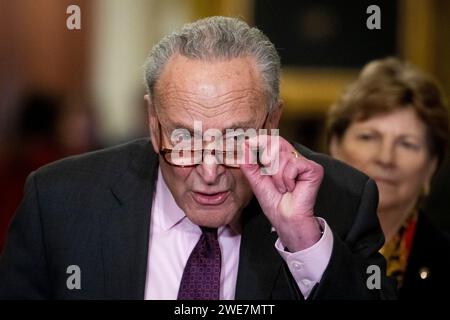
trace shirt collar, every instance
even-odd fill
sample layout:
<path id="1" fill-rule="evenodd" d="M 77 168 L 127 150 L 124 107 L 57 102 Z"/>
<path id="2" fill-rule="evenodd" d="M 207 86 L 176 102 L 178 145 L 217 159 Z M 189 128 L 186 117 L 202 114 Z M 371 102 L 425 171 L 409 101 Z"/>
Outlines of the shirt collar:
<path id="1" fill-rule="evenodd" d="M 182 221 L 182 220 L 187 218 L 184 212 L 177 204 L 162 175 L 161 169 L 159 167 L 158 173 L 155 198 L 154 201 L 156 212 L 155 223 L 157 223 L 159 228 L 163 231 L 167 231 Z"/>

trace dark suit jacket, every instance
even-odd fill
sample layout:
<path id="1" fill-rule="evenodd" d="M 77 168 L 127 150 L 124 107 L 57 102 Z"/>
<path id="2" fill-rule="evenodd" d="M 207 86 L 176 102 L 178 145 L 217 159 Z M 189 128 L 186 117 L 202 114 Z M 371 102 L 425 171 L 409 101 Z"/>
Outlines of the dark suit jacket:
<path id="1" fill-rule="evenodd" d="M 158 164 L 158 159 L 147 139 L 141 139 L 124 145 L 84 155 L 68 158 L 42 168 L 31 174 L 27 180 L 24 198 L 12 223 L 6 247 L 0 261 L 0 298 L 114 299 L 144 299 L 146 275 L 150 217 L 154 185 Z M 337 161 L 297 145 L 298 150 L 306 157 L 319 163 L 325 168 L 325 176 L 318 195 L 315 213 L 325 218 L 334 233 L 334 244 L 331 258 L 320 283 L 314 288 L 310 299 L 370 299 L 395 297 L 393 286 L 385 276 L 385 260 L 378 252 L 384 241 L 376 214 L 377 192 L 375 183 L 364 175 Z M 245 210 L 236 289 L 236 299 L 299 299 L 303 298 L 286 265 L 273 246 L 278 235 L 271 233 L 271 227 L 254 198 Z M 371 263 L 381 267 L 381 289 L 368 290 L 366 283 L 368 276 L 366 269 Z M 68 277 L 67 268 L 71 265 L 78 265 L 81 271 L 81 289 L 68 290 L 66 283 Z"/>
<path id="2" fill-rule="evenodd" d="M 399 292 L 399 299 L 448 299 L 448 291 L 450 287 L 450 238 L 447 234 L 433 226 L 423 211 L 421 212 L 417 221 L 416 230 L 403 284 Z M 427 277 L 421 279 L 420 272 L 427 270 Z"/>

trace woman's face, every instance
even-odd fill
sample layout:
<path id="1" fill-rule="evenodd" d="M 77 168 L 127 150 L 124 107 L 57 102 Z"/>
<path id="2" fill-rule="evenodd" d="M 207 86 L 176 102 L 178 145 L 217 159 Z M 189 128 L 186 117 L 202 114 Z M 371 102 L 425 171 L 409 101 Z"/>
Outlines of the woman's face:
<path id="1" fill-rule="evenodd" d="M 375 180 L 379 190 L 380 199 L 378 210 L 384 210 L 401 209 L 415 204 L 424 186 L 429 183 L 437 165 L 437 158 L 430 158 L 426 140 L 426 126 L 417 116 L 413 108 L 404 108 L 385 114 L 377 115 L 363 121 L 355 121 L 348 128 L 340 140 L 335 137 L 331 139 L 330 151 L 332 156 L 345 162 L 363 172 Z"/>

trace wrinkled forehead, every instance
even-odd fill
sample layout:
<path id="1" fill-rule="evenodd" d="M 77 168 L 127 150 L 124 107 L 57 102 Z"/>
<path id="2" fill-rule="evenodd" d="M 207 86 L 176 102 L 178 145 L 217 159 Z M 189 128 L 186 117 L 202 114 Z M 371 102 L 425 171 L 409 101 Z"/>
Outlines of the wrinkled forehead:
<path id="1" fill-rule="evenodd" d="M 182 124 L 186 127 L 192 127 L 194 121 L 201 121 L 205 127 L 225 128 L 249 126 L 256 126 L 262 117 L 266 116 L 268 109 L 268 100 L 262 84 L 262 78 L 252 59 L 248 58 L 237 58 L 227 61 L 202 61 L 179 56 L 168 62 L 161 75 L 155 90 L 154 103 L 161 121 L 167 125 Z"/>
<path id="2" fill-rule="evenodd" d="M 175 127 L 192 128 L 195 122 L 201 122 L 204 128 L 239 128 L 256 127 L 260 121 L 267 113 L 267 107 L 264 103 L 264 99 L 259 99 L 252 94 L 244 91 L 240 92 L 230 92 L 230 98 L 222 97 L 213 98 L 203 101 L 194 97 L 185 99 L 179 96 L 173 97 L 166 97 L 160 104 L 158 111 L 158 115 L 161 122 L 164 126 Z"/>

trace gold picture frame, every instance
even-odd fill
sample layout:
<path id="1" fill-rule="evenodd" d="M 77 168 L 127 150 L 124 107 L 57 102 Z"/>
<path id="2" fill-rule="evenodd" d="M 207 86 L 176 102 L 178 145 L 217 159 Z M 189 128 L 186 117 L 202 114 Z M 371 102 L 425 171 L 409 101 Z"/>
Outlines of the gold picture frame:
<path id="1" fill-rule="evenodd" d="M 280 94 L 285 104 L 285 115 L 292 116 L 310 114 L 324 114 L 346 86 L 355 78 L 359 70 L 346 68 L 312 68 L 286 67 L 282 69 Z M 434 55 L 433 51 L 436 31 L 434 21 L 434 11 L 435 0 L 398 0 L 399 8 L 397 43 L 400 56 L 423 69 L 429 71 L 434 70 Z M 255 0 L 219 0 L 215 1 L 201 0 L 191 0 L 193 5 L 193 19 L 213 15 L 220 15 L 240 17 L 249 23 L 253 25 L 253 5 Z"/>

